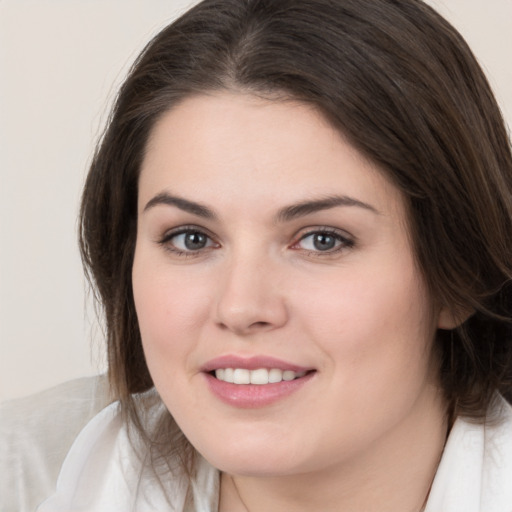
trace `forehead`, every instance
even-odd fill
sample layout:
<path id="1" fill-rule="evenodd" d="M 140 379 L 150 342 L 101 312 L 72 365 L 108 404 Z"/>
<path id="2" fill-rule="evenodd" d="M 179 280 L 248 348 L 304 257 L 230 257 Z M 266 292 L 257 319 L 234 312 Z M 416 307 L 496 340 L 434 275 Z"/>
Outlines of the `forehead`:
<path id="1" fill-rule="evenodd" d="M 403 203 L 401 195 L 379 168 L 357 151 L 314 107 L 296 101 L 268 100 L 250 95 L 225 92 L 187 98 L 162 116 L 151 133 L 141 171 L 139 196 L 141 202 L 150 200 L 152 195 L 168 191 L 206 202 L 243 199 L 246 205 L 264 200 L 276 203 L 300 201 L 307 195 L 318 197 L 335 194 L 349 195 L 366 202 L 372 201 L 387 210 Z"/>

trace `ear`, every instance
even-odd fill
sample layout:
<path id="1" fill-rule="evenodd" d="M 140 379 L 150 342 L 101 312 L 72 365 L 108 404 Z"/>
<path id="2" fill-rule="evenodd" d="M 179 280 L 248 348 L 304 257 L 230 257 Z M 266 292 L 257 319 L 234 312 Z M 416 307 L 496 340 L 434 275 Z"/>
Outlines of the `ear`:
<path id="1" fill-rule="evenodd" d="M 460 308 L 443 307 L 440 311 L 438 317 L 437 328 L 445 330 L 450 330 L 454 329 L 458 327 L 466 321 L 474 312 L 472 309 Z"/>

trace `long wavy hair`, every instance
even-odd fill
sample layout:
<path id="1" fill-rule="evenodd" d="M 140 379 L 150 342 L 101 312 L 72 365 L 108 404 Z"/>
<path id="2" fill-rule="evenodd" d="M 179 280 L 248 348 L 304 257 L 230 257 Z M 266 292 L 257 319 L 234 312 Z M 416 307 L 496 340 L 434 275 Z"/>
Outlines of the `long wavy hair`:
<path id="1" fill-rule="evenodd" d="M 415 256 L 435 304 L 472 315 L 453 331 L 438 331 L 436 343 L 441 356 L 440 381 L 453 412 L 481 420 L 496 391 L 510 397 L 512 385 L 511 279 L 512 275 L 512 160 L 510 143 L 500 111 L 482 70 L 461 35 L 439 15 L 420 0 L 204 0 L 158 34 L 136 60 L 121 89 L 89 171 L 82 199 L 80 245 L 85 269 L 96 290 L 105 316 L 110 381 L 125 413 L 140 426 L 133 395 L 152 388 L 153 383 L 145 361 L 133 299 L 131 275 L 136 238 L 138 177 L 149 134 L 161 116 L 183 99 L 207 91 L 242 91 L 270 98 L 291 98 L 313 105 L 365 156 L 378 165 L 400 190 L 406 202 Z M 184 459 L 189 447 L 169 414 L 162 445 L 171 438 L 177 454 Z"/>

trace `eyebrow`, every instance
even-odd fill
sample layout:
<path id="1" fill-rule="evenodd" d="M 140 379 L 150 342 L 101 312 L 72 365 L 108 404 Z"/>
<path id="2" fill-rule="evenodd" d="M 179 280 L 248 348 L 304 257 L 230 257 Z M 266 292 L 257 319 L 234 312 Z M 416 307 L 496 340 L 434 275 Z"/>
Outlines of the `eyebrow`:
<path id="1" fill-rule="evenodd" d="M 287 206 L 279 210 L 275 218 L 276 222 L 287 222 L 317 212 L 341 206 L 358 207 L 380 215 L 380 212 L 371 205 L 354 198 L 343 195 L 334 195 L 315 200 L 308 200 Z M 166 205 L 176 207 L 184 211 L 203 218 L 211 220 L 217 219 L 217 216 L 213 210 L 202 204 L 172 195 L 166 192 L 162 192 L 151 199 L 144 208 L 144 212 L 158 205 Z"/>
<path id="2" fill-rule="evenodd" d="M 341 206 L 358 207 L 367 210 L 376 214 L 381 214 L 378 210 L 369 204 L 348 196 L 342 195 L 335 195 L 316 200 L 306 201 L 285 207 L 280 210 L 276 216 L 276 220 L 279 222 L 286 222 L 317 212 Z"/>
<path id="3" fill-rule="evenodd" d="M 184 211 L 206 219 L 213 220 L 217 218 L 216 214 L 209 208 L 196 202 L 179 197 L 171 195 L 165 192 L 162 192 L 151 199 L 144 208 L 144 212 L 158 205 L 165 205 L 174 206 Z"/>

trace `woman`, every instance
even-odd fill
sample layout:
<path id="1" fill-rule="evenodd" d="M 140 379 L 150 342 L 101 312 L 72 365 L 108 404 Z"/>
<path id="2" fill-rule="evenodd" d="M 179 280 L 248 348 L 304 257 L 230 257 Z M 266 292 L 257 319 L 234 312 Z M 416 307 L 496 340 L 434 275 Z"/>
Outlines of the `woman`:
<path id="1" fill-rule="evenodd" d="M 487 82 L 466 44 L 450 25 L 419 0 L 205 0 L 159 34 L 144 50 L 120 91 L 111 119 L 90 169 L 83 196 L 81 246 L 86 268 L 97 289 L 106 315 L 110 379 L 118 402 L 101 412 L 79 435 L 62 468 L 56 493 L 39 508 L 41 512 L 62 510 L 377 511 L 506 511 L 512 506 L 512 411 L 501 396 L 510 393 L 511 363 L 510 300 L 512 209 L 512 159 L 506 130 Z"/>

